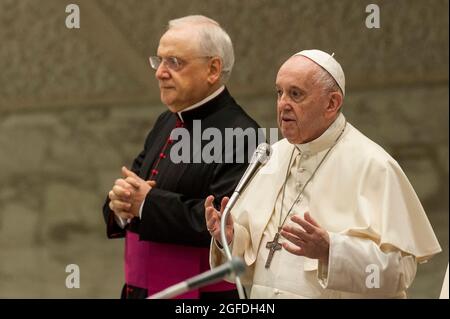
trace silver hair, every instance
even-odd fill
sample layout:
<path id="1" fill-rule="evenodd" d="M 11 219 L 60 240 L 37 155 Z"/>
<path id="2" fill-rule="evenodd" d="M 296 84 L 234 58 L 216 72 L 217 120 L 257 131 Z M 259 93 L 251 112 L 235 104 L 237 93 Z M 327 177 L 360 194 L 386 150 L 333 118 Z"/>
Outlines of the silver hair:
<path id="1" fill-rule="evenodd" d="M 207 56 L 216 56 L 220 58 L 222 62 L 222 68 L 221 81 L 224 85 L 228 80 L 231 74 L 234 64 L 234 53 L 232 41 L 229 36 L 221 26 L 219 23 L 212 19 L 201 15 L 192 15 L 168 21 L 168 30 L 178 27 L 182 27 L 188 25 L 195 25 L 199 27 L 199 37 L 200 35 L 199 45 L 201 53 Z"/>
<path id="2" fill-rule="evenodd" d="M 340 92 L 343 97 L 344 97 L 344 95 L 341 89 L 333 77 L 324 69 L 320 66 L 317 65 L 317 72 L 314 73 L 314 77 L 313 79 L 314 83 L 319 85 L 323 88 L 324 92 L 324 93 L 335 92 Z"/>

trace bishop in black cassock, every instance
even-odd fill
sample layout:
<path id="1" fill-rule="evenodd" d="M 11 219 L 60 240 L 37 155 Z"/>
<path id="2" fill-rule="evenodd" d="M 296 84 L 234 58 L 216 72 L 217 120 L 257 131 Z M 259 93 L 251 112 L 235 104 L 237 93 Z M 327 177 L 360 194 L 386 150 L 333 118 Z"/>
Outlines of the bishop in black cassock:
<path id="1" fill-rule="evenodd" d="M 143 179 L 156 181 L 156 186 L 148 193 L 142 206 L 141 217 L 136 217 L 124 228 L 120 227 L 117 219 L 109 207 L 109 199 L 106 200 L 103 211 L 107 227 L 108 238 L 126 237 L 126 283 L 122 296 L 128 298 L 143 298 L 189 277 L 209 269 L 208 255 L 211 238 L 206 228 L 204 217 L 204 199 L 211 193 L 217 198 L 231 195 L 248 165 L 248 157 L 254 152 L 254 147 L 247 148 L 258 141 L 249 141 L 242 133 L 230 141 L 225 140 L 225 128 L 240 128 L 244 130 L 251 128 L 256 134 L 259 128 L 257 123 L 247 115 L 231 96 L 226 88 L 222 88 L 222 92 L 211 100 L 189 111 L 174 113 L 167 111 L 160 115 L 146 139 L 143 151 L 137 156 L 132 165 L 132 171 Z M 216 128 L 221 132 L 223 157 L 221 163 L 204 163 L 192 163 L 194 153 L 190 157 L 190 163 L 174 163 L 170 157 L 170 150 L 178 142 L 169 138 L 173 129 L 183 126 L 190 134 L 190 150 L 194 148 L 193 143 L 200 143 L 200 150 L 211 141 L 206 140 L 200 141 L 194 139 L 193 127 L 194 121 L 200 121 L 202 132 L 209 128 Z M 189 298 L 237 297 L 234 286 L 223 282 L 183 296 Z M 229 154 L 225 154 L 225 150 L 229 142 L 233 143 L 234 162 L 238 159 L 237 152 L 244 151 L 244 163 L 224 163 Z M 244 149 L 238 149 L 236 139 L 245 138 Z"/>

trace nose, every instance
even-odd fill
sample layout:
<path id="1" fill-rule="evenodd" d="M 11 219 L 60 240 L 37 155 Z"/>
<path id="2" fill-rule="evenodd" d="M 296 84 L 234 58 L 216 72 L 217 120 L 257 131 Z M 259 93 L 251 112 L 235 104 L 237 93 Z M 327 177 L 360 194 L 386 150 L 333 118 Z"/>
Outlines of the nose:
<path id="1" fill-rule="evenodd" d="M 287 94 L 283 93 L 282 95 L 278 97 L 277 102 L 277 106 L 280 111 L 292 109 L 289 98 L 288 98 Z"/>
<path id="2" fill-rule="evenodd" d="M 170 73 L 166 66 L 164 62 L 162 62 L 158 67 L 156 70 L 155 75 L 155 77 L 159 80 L 167 79 L 170 78 Z"/>

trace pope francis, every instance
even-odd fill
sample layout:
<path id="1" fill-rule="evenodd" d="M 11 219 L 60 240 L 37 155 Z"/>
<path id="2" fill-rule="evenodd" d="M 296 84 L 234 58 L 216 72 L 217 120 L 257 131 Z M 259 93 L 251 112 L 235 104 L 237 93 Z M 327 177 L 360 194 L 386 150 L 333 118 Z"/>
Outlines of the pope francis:
<path id="1" fill-rule="evenodd" d="M 347 122 L 341 110 L 345 94 L 345 75 L 340 65 L 331 55 L 319 50 L 304 50 L 291 57 L 281 66 L 276 79 L 278 123 L 284 138 L 273 145 L 270 160 L 257 173 L 240 197 L 226 223 L 226 237 L 233 256 L 242 256 L 248 267 L 241 279 L 251 298 L 406 298 L 406 291 L 413 281 L 418 264 L 428 260 L 441 249 L 417 195 L 399 165 L 389 154 Z M 205 203 L 206 223 L 212 237 L 210 260 L 211 268 L 226 261 L 220 240 L 220 217 L 229 198 L 222 198 L 220 211 L 213 206 L 214 196 L 209 196 Z"/>

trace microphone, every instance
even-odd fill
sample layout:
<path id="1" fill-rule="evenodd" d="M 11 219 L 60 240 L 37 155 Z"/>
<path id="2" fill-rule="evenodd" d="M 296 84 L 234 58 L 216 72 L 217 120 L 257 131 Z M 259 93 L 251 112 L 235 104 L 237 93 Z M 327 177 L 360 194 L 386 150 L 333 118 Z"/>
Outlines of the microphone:
<path id="1" fill-rule="evenodd" d="M 234 274 L 237 276 L 242 273 L 243 273 L 246 267 L 244 263 L 241 258 L 234 257 L 231 261 L 223 264 L 218 267 L 193 277 L 182 282 L 169 287 L 160 292 L 159 292 L 148 297 L 147 299 L 167 299 L 184 293 L 194 289 L 202 287 L 206 285 L 212 284 L 222 280 L 225 277 L 229 275 Z"/>
<path id="2" fill-rule="evenodd" d="M 262 143 L 258 145 L 258 146 L 253 155 L 249 165 L 240 180 L 235 190 L 229 200 L 225 208 L 221 218 L 221 238 L 228 260 L 231 260 L 231 254 L 226 244 L 225 231 L 225 226 L 226 216 L 231 210 L 237 201 L 241 193 L 246 187 L 256 173 L 257 170 L 262 166 L 266 164 L 270 157 L 271 153 L 271 148 L 270 144 L 266 143 Z"/>
<path id="3" fill-rule="evenodd" d="M 246 186 L 260 166 L 265 165 L 269 159 L 271 154 L 271 146 L 267 143 L 262 143 L 258 145 L 258 146 L 253 155 L 249 165 L 243 175 L 241 179 L 234 192 L 235 193 L 240 193 Z"/>
<path id="4" fill-rule="evenodd" d="M 240 195 L 240 194 L 251 180 L 255 174 L 259 167 L 265 165 L 269 159 L 271 154 L 271 146 L 267 143 L 262 143 L 258 145 L 258 146 L 253 155 L 249 165 L 243 175 L 231 197 L 226 206 L 224 212 L 231 209 L 235 204 Z"/>
<path id="5" fill-rule="evenodd" d="M 222 245 L 226 256 L 228 260 L 232 260 L 231 252 L 226 239 L 225 231 L 225 227 L 227 216 L 237 201 L 241 193 L 245 188 L 251 180 L 261 166 L 265 165 L 269 159 L 271 154 L 271 146 L 266 143 L 262 143 L 258 145 L 258 146 L 253 155 L 250 163 L 243 175 L 235 190 L 232 195 L 227 204 L 221 217 L 221 225 L 220 225 Z M 235 279 L 236 285 L 240 299 L 246 299 L 246 296 L 238 274 Z"/>

